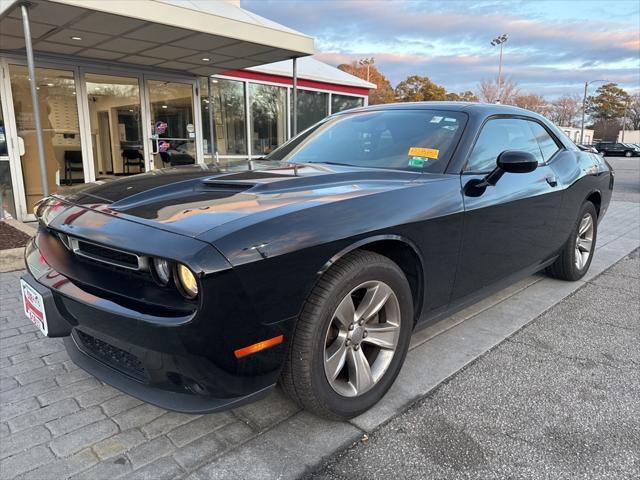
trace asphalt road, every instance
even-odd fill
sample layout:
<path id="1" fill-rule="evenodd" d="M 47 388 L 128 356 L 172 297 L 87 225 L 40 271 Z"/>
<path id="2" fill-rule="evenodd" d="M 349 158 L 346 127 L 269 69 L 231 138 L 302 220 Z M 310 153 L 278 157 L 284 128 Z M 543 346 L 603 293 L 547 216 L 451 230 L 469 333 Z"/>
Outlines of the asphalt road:
<path id="1" fill-rule="evenodd" d="M 640 478 L 640 294 L 640 256 L 637 250 L 627 257 L 433 391 L 425 398 L 362 441 L 326 463 L 309 478 L 315 479 L 422 479 L 563 478 L 606 479 Z"/>
<path id="2" fill-rule="evenodd" d="M 640 157 L 633 157 L 629 158 L 621 157 L 606 157 L 606 160 L 613 166 L 615 173 L 615 179 L 613 200 L 627 201 L 640 203 Z"/>

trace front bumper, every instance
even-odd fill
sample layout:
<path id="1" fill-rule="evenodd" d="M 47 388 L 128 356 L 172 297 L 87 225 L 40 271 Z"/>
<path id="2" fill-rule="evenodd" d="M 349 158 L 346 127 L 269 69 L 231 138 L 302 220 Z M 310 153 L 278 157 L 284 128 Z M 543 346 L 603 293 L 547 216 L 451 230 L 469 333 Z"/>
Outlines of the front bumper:
<path id="1" fill-rule="evenodd" d="M 224 410 L 257 400 L 268 394 L 277 381 L 286 349 L 284 344 L 246 358 L 235 359 L 233 349 L 252 343 L 252 339 L 289 333 L 291 321 L 262 325 L 256 316 L 246 316 L 246 310 L 237 306 L 234 299 L 243 300 L 228 271 L 222 280 L 227 288 L 237 290 L 235 298 L 218 285 L 210 285 L 205 280 L 203 292 L 214 304 L 206 302 L 190 315 L 179 317 L 162 317 L 131 309 L 129 305 L 120 305 L 111 299 L 100 297 L 95 288 L 86 287 L 65 270 L 74 267 L 69 263 L 58 263 L 50 247 L 51 238 L 41 231 L 27 247 L 25 255 L 28 272 L 22 278 L 43 296 L 50 336 L 65 337 L 64 344 L 72 360 L 80 367 L 104 382 L 134 397 L 166 409 L 195 414 Z M 221 298 L 226 299 L 225 305 L 215 305 Z M 39 239 L 43 248 L 38 246 Z"/>

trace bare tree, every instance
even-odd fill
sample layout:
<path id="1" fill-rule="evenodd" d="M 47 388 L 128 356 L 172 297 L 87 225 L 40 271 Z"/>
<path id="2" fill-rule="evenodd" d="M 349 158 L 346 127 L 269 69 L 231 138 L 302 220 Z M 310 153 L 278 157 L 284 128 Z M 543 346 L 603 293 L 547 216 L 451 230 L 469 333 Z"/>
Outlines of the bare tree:
<path id="1" fill-rule="evenodd" d="M 483 80 L 478 87 L 478 96 L 482 102 L 491 103 L 495 103 L 499 100 L 502 104 L 513 104 L 514 99 L 518 94 L 519 90 L 517 82 L 509 77 L 502 80 L 502 85 L 501 92 L 496 81 L 492 80 Z"/>
<path id="2" fill-rule="evenodd" d="M 546 116 L 548 116 L 552 110 L 552 106 L 543 96 L 536 94 L 530 93 L 528 94 L 522 94 L 516 95 L 513 99 L 513 103 L 514 105 L 540 114 Z"/>
<path id="3" fill-rule="evenodd" d="M 627 129 L 640 130 L 640 91 L 631 96 L 627 111 Z"/>
<path id="4" fill-rule="evenodd" d="M 557 125 L 570 127 L 573 126 L 577 126 L 577 121 L 582 109 L 581 98 L 577 95 L 563 95 L 552 102 L 552 109 L 550 113 L 550 119 Z"/>

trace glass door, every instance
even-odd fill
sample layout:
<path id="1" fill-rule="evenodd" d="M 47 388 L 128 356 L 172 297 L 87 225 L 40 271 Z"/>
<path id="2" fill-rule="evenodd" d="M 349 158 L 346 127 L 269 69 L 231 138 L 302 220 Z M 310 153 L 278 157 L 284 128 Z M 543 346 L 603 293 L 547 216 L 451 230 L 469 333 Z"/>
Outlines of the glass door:
<path id="1" fill-rule="evenodd" d="M 137 174 L 145 171 L 144 141 L 142 130 L 142 120 L 140 90 L 138 77 L 117 76 L 98 73 L 86 72 L 84 76 L 88 110 L 89 128 L 91 139 L 94 169 L 97 180 L 116 176 Z"/>
<path id="2" fill-rule="evenodd" d="M 78 109 L 75 74 L 73 70 L 37 67 L 36 72 L 36 79 L 39 98 L 39 108 L 42 124 L 46 165 L 46 175 L 50 192 L 56 192 L 85 181 L 86 163 L 84 158 Z M 19 218 L 29 218 L 35 204 L 43 196 L 36 142 L 34 119 L 27 66 L 9 63 L 8 68 L 10 83 L 8 87 L 11 93 L 13 117 L 15 121 L 14 131 L 17 148 L 8 153 L 15 158 L 11 163 L 18 168 L 20 196 L 24 195 L 27 204 L 20 208 Z"/>
<path id="3" fill-rule="evenodd" d="M 182 81 L 146 79 L 147 100 L 149 107 L 149 119 L 148 123 L 150 130 L 151 150 L 147 168 L 152 169 L 201 163 L 201 148 L 198 144 L 196 118 L 194 112 L 196 85 L 195 81 Z"/>

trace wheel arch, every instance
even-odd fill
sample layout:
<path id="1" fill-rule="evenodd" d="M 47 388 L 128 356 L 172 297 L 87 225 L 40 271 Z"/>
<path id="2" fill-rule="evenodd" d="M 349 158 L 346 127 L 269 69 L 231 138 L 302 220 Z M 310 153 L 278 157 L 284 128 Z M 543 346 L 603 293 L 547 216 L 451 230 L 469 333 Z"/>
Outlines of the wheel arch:
<path id="1" fill-rule="evenodd" d="M 422 254 L 414 242 L 403 236 L 392 234 L 386 234 L 361 239 L 338 252 L 327 261 L 317 273 L 319 277 L 343 257 L 354 250 L 365 250 L 374 252 L 384 256 L 395 262 L 401 269 L 408 280 L 412 293 L 414 308 L 414 325 L 419 317 L 422 310 L 424 297 L 424 263 Z"/>
<path id="2" fill-rule="evenodd" d="M 602 195 L 600 191 L 596 189 L 594 190 L 593 190 L 586 196 L 585 201 L 588 201 L 595 205 L 597 216 L 600 217 L 600 212 L 602 201 Z"/>

